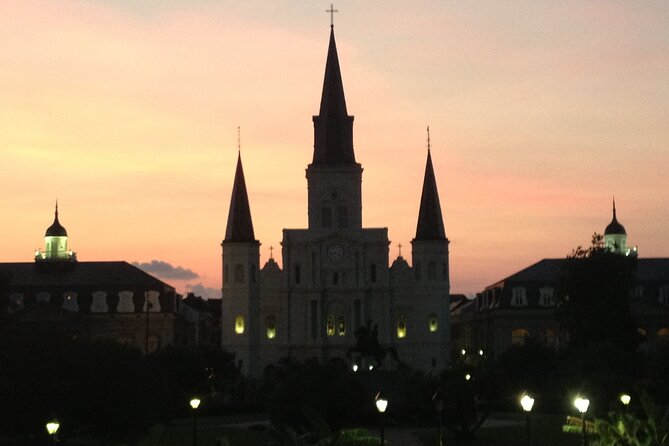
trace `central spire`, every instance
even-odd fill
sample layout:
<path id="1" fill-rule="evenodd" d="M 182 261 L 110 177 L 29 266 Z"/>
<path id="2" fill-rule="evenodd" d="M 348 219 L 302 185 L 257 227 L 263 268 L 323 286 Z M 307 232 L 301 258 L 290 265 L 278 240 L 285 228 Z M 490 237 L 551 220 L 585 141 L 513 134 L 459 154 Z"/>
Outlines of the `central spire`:
<path id="1" fill-rule="evenodd" d="M 313 117 L 314 127 L 314 149 L 313 164 L 330 165 L 355 164 L 352 129 L 354 116 L 348 116 L 333 27 L 331 27 L 329 45 L 320 108 L 319 115 Z"/>

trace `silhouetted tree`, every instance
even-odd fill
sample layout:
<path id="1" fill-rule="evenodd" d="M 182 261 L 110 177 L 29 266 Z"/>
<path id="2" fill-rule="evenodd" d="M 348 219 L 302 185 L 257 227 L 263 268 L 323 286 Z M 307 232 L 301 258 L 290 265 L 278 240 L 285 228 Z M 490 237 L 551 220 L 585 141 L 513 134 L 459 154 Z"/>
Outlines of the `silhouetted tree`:
<path id="1" fill-rule="evenodd" d="M 564 267 L 562 289 L 560 303 L 556 314 L 563 327 L 568 331 L 570 345 L 579 348 L 585 348 L 592 344 L 610 343 L 626 351 L 634 351 L 638 344 L 638 337 L 635 323 L 630 310 L 629 301 L 629 293 L 633 284 L 636 261 L 635 257 L 616 254 L 604 247 L 602 235 L 594 234 L 590 248 L 577 247 L 567 258 Z"/>

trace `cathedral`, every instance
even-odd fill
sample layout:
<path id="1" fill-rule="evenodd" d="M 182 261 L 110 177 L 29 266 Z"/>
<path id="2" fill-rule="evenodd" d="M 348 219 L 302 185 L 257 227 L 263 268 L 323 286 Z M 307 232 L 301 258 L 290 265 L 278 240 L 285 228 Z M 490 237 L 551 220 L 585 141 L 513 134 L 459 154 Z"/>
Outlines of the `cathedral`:
<path id="1" fill-rule="evenodd" d="M 411 265 L 400 255 L 390 266 L 388 228 L 363 228 L 361 185 L 363 168 L 356 160 L 353 141 L 353 117 L 348 114 L 333 28 L 331 28 L 319 114 L 313 117 L 314 133 L 313 158 L 306 170 L 308 194 L 308 227 L 304 229 L 283 229 L 282 270 L 272 257 L 261 269 L 259 243 L 255 236 L 241 158 L 238 157 L 225 235 L 222 245 L 222 298 L 221 341 L 224 348 L 234 353 L 243 373 L 260 376 L 266 366 L 283 358 L 302 360 L 312 358 L 322 362 L 334 358 L 346 359 L 353 368 L 393 367 L 395 363 L 387 356 L 380 365 L 365 357 L 347 354 L 356 343 L 356 329 L 366 326 L 377 335 L 380 344 L 397 352 L 397 357 L 410 366 L 427 371 L 439 371 L 449 363 L 449 253 L 428 139 L 427 157 L 415 237 L 412 241 Z"/>

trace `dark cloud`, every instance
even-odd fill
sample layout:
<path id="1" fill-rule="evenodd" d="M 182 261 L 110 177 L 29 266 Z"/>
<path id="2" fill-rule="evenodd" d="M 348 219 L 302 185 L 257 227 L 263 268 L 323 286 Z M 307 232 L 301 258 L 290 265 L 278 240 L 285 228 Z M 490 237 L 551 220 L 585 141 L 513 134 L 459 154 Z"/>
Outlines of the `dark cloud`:
<path id="1" fill-rule="evenodd" d="M 188 280 L 199 278 L 198 274 L 189 269 L 184 268 L 180 266 L 173 266 L 166 262 L 158 260 L 151 260 L 151 262 L 145 263 L 133 262 L 132 264 L 137 267 L 148 273 L 153 274 L 165 279 Z"/>
<path id="2" fill-rule="evenodd" d="M 191 285 L 190 284 L 186 285 L 187 291 L 191 292 L 195 295 L 208 299 L 221 299 L 221 290 L 214 288 L 206 287 L 201 283 Z"/>

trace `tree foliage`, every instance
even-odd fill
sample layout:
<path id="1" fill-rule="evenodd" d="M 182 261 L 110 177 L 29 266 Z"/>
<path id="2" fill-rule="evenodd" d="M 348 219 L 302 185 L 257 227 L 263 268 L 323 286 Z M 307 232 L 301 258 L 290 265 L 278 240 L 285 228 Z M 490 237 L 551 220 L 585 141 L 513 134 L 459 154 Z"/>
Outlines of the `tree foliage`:
<path id="1" fill-rule="evenodd" d="M 592 344 L 610 343 L 626 351 L 634 351 L 638 343 L 636 327 L 629 305 L 629 294 L 633 285 L 636 258 L 613 253 L 604 246 L 602 235 L 594 234 L 589 248 L 578 247 L 567 258 L 564 266 L 561 299 L 557 314 L 558 319 L 569 334 L 570 345 L 577 348 L 585 348 Z"/>

